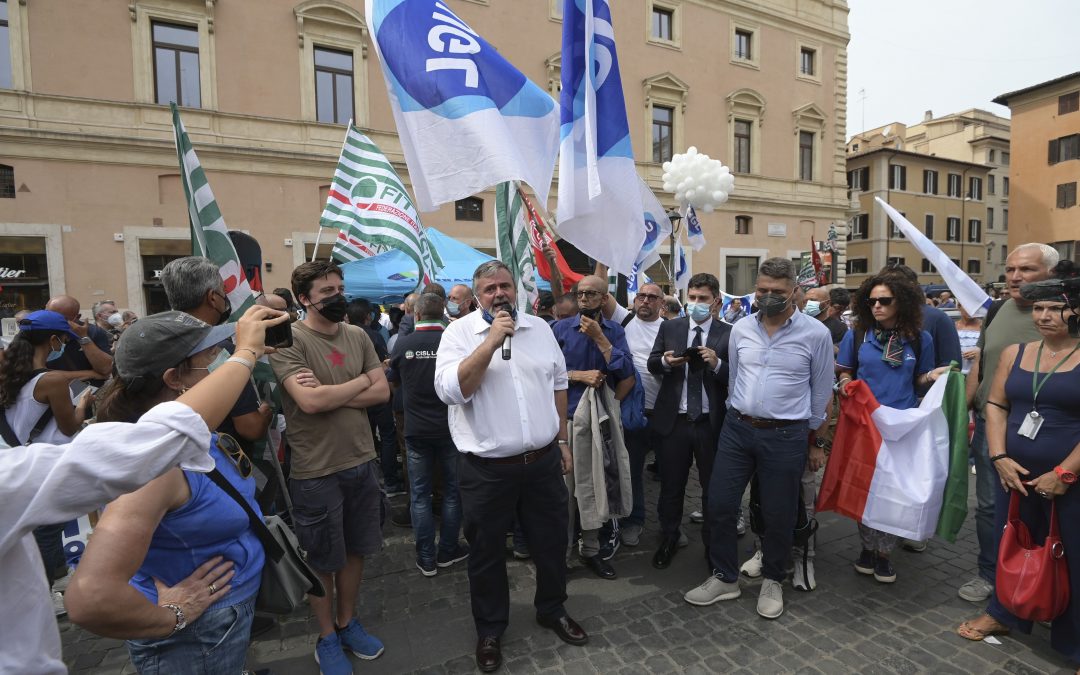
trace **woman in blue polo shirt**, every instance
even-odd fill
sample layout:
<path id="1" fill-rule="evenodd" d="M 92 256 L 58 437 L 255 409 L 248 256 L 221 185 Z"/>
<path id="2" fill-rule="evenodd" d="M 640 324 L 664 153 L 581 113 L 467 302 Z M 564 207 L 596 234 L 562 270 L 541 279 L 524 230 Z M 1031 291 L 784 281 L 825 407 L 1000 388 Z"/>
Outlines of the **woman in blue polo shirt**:
<path id="1" fill-rule="evenodd" d="M 863 283 L 855 295 L 853 304 L 854 324 L 841 341 L 837 357 L 838 389 L 845 398 L 852 380 L 857 379 L 865 382 L 881 405 L 903 410 L 918 405 L 919 391 L 927 388 L 941 375 L 948 372 L 948 366 L 934 370 L 935 358 L 933 340 L 927 331 L 922 330 L 923 301 L 917 287 L 906 280 L 891 275 L 872 277 Z M 856 572 L 873 576 L 879 583 L 893 583 L 897 577 L 889 556 L 897 541 L 897 536 L 859 524 L 862 551 L 855 565 Z"/>

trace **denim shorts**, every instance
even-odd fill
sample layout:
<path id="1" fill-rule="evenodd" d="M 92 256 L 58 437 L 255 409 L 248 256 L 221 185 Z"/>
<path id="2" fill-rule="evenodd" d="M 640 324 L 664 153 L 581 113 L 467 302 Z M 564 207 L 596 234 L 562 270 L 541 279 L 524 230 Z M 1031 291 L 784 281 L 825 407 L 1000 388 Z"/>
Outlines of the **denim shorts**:
<path id="1" fill-rule="evenodd" d="M 127 645 L 132 664 L 141 675 L 237 675 L 244 670 L 254 610 L 254 597 L 246 602 L 207 611 L 183 630 L 169 637 L 160 639 L 130 640 Z"/>
<path id="2" fill-rule="evenodd" d="M 329 574 L 344 569 L 347 554 L 362 556 L 380 552 L 383 543 L 381 522 L 382 494 L 374 461 L 370 462 L 318 478 L 290 480 L 289 488 L 293 503 L 293 514 L 296 533 L 300 546 L 307 552 L 309 564 L 318 572 Z"/>

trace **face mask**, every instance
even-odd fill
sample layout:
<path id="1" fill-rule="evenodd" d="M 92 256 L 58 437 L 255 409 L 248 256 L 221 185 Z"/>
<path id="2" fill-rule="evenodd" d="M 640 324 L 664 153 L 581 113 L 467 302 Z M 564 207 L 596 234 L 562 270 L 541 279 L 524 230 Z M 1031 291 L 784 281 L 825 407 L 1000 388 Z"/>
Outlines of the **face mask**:
<path id="1" fill-rule="evenodd" d="M 579 309 L 579 313 L 583 316 L 595 321 L 599 321 L 601 313 L 601 307 L 595 307 L 597 308 L 587 309 L 583 308 Z"/>
<path id="2" fill-rule="evenodd" d="M 809 300 L 806 304 L 804 311 L 808 316 L 814 317 L 818 316 L 822 312 L 822 307 L 820 301 Z"/>
<path id="3" fill-rule="evenodd" d="M 758 303 L 759 309 L 764 316 L 777 316 L 785 312 L 792 296 L 779 296 L 769 293 L 758 299 Z"/>
<path id="4" fill-rule="evenodd" d="M 66 348 L 66 342 L 61 342 L 61 346 L 60 350 L 52 350 L 48 356 L 46 361 L 53 361 L 60 358 L 63 354 Z M 52 344 L 50 340 L 50 346 Z"/>
<path id="5" fill-rule="evenodd" d="M 447 312 L 450 316 L 454 317 L 458 316 L 461 310 L 461 304 L 453 301 L 448 301 L 447 306 Z"/>
<path id="6" fill-rule="evenodd" d="M 216 357 L 207 367 L 208 372 L 213 372 L 230 358 L 230 353 L 225 349 L 220 349 Z"/>
<path id="7" fill-rule="evenodd" d="M 221 325 L 226 323 L 229 319 L 232 313 L 231 303 L 227 295 L 223 293 L 218 293 L 223 299 L 226 307 L 223 309 L 216 325 Z"/>
<path id="8" fill-rule="evenodd" d="M 119 313 L 114 313 L 107 318 L 107 323 L 114 328 L 119 328 L 123 323 L 123 316 Z"/>
<path id="9" fill-rule="evenodd" d="M 483 307 L 477 298 L 477 304 L 481 307 L 482 313 L 482 318 L 489 324 L 493 323 L 494 319 L 494 315 L 488 309 Z M 516 321 L 517 315 L 517 309 L 508 303 L 507 303 L 506 307 L 509 307 L 509 312 L 512 319 Z M 493 306 L 496 312 L 501 311 L 506 308 L 505 307 L 499 306 Z"/>
<path id="10" fill-rule="evenodd" d="M 703 323 L 710 315 L 711 304 L 707 303 L 702 303 L 690 302 L 686 304 L 686 314 L 696 323 Z"/>
<path id="11" fill-rule="evenodd" d="M 320 303 L 313 305 L 321 315 L 329 321 L 335 323 L 341 322 L 346 316 L 348 304 L 343 294 L 337 294 L 321 301 Z"/>

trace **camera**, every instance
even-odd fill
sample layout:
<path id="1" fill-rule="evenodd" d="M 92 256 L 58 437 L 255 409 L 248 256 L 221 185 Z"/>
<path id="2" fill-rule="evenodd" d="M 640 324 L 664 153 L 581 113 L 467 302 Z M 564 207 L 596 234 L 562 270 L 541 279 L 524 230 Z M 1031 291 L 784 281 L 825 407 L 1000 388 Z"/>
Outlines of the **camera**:
<path id="1" fill-rule="evenodd" d="M 1073 337 L 1080 337 L 1080 285 L 1080 276 L 1066 279 L 1052 279 L 1026 284 L 1021 287 L 1021 296 L 1030 301 L 1063 300 L 1075 313 L 1067 319 L 1069 334 Z"/>

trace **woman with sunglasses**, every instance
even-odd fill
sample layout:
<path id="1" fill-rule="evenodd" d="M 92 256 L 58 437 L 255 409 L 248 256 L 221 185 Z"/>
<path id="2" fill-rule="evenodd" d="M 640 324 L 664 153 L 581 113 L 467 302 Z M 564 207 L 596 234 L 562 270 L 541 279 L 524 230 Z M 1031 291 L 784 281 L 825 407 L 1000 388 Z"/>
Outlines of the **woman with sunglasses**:
<path id="1" fill-rule="evenodd" d="M 1051 510 L 1055 506 L 1067 564 L 1070 600 L 1063 614 L 1051 621 L 1050 644 L 1076 665 L 1080 665 L 1080 504 L 1080 488 L 1076 487 L 1080 460 L 1080 339 L 1068 332 L 1068 321 L 1076 321 L 1080 299 L 1074 291 L 1069 299 L 1063 295 L 1034 301 L 1031 316 L 1042 340 L 1010 346 L 1002 351 L 985 409 L 989 455 L 1002 489 L 995 491 L 995 532 L 1004 530 L 1013 491 L 1020 494 L 1019 516 L 1029 529 L 1036 545 L 1041 544 L 1049 529 Z M 975 642 L 992 635 L 1006 635 L 1012 628 L 1029 634 L 1033 623 L 1013 615 L 992 595 L 985 613 L 960 625 L 958 635 Z M 1065 259 L 1052 270 L 1052 277 L 1067 279 L 1080 277 L 1080 267 Z"/>
<path id="2" fill-rule="evenodd" d="M 856 292 L 853 305 L 854 325 L 842 339 L 837 356 L 838 390 L 841 396 L 847 398 L 853 378 L 864 381 L 881 405 L 899 409 L 913 408 L 918 404 L 919 393 L 949 371 L 948 365 L 934 370 L 935 358 L 933 340 L 927 331 L 922 330 L 923 299 L 916 285 L 897 275 L 878 275 L 866 280 Z M 897 542 L 897 536 L 871 528 L 860 523 L 859 528 L 862 551 L 854 565 L 856 572 L 873 576 L 879 583 L 894 583 L 897 575 L 889 557 Z"/>
<path id="3" fill-rule="evenodd" d="M 127 638 L 132 663 L 140 673 L 185 673 L 235 675 L 243 671 L 254 607 L 265 554 L 243 508 L 205 474 L 176 468 L 107 506 L 96 527 L 67 594 L 71 619 L 94 633 L 110 637 Z M 98 415 L 100 421 L 134 421 L 158 403 L 174 400 L 207 376 L 219 353 L 219 344 L 231 335 L 234 324 L 211 326 L 183 312 L 170 311 L 146 317 L 120 336 L 114 355 L 116 376 L 99 394 Z M 250 462 L 233 438 L 214 434 L 209 452 L 218 470 L 258 513 Z M 244 365 L 250 371 L 263 350 L 240 343 L 229 361 Z M 175 622 L 170 622 L 163 606 L 173 611 Z"/>

